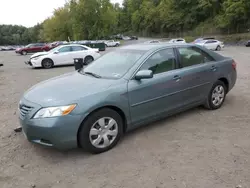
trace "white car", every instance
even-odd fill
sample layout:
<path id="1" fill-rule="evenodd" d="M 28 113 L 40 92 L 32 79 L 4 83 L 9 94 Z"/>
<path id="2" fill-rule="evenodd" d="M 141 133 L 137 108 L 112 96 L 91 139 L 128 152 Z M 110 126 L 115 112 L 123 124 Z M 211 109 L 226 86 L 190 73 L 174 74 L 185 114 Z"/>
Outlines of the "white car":
<path id="1" fill-rule="evenodd" d="M 176 38 L 178 39 L 172 39 L 168 42 L 171 43 L 186 43 L 185 39 L 181 38 Z"/>
<path id="2" fill-rule="evenodd" d="M 101 56 L 98 49 L 89 48 L 89 47 L 82 45 L 74 44 L 70 44 L 72 45 L 62 45 L 55 48 L 47 52 L 44 52 L 36 53 L 30 57 L 30 60 L 25 64 L 28 64 L 33 67 L 42 67 L 47 69 L 55 66 L 62 65 L 67 65 L 74 64 L 74 58 L 83 58 L 85 64 L 89 64 L 90 63 Z"/>
<path id="3" fill-rule="evenodd" d="M 200 41 L 196 43 L 196 44 L 204 47 L 211 50 L 215 50 L 220 51 L 223 47 L 224 49 L 224 43 L 220 41 L 216 40 L 202 40 L 204 41 Z"/>
<path id="4" fill-rule="evenodd" d="M 120 45 L 120 42 L 119 41 L 109 40 L 107 41 L 105 41 L 105 45 L 108 47 L 116 47 Z"/>

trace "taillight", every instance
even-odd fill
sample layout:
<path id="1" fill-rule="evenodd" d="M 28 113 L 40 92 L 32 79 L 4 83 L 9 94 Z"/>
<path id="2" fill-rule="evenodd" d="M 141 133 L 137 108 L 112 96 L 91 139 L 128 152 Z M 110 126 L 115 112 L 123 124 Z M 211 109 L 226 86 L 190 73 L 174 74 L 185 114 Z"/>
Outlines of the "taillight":
<path id="1" fill-rule="evenodd" d="M 232 66 L 235 71 L 237 66 L 237 65 L 235 61 L 233 59 Z"/>

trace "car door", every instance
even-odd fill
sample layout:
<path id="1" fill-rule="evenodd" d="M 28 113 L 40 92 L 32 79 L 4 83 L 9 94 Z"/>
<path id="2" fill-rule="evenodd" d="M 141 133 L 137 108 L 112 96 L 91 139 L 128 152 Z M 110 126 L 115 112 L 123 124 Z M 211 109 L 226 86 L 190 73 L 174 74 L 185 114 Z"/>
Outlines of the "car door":
<path id="1" fill-rule="evenodd" d="M 34 44 L 33 48 L 32 49 L 32 53 L 40 52 L 40 48 L 41 44 Z"/>
<path id="2" fill-rule="evenodd" d="M 26 51 L 28 52 L 26 53 L 34 53 L 35 44 L 32 44 L 28 46 L 25 50 Z"/>
<path id="3" fill-rule="evenodd" d="M 88 49 L 82 46 L 72 46 L 71 49 L 72 47 L 71 51 L 72 50 L 70 53 L 71 59 L 69 63 L 74 63 L 74 58 L 83 58 L 83 60 L 86 56 L 88 51 L 86 50 Z"/>
<path id="4" fill-rule="evenodd" d="M 211 50 L 212 48 L 211 49 L 212 46 L 211 41 L 207 41 L 204 43 L 204 47 Z"/>
<path id="5" fill-rule="evenodd" d="M 149 120 L 156 119 L 175 108 L 179 104 L 180 96 L 179 91 L 181 90 L 179 82 L 178 71 L 179 71 L 176 67 L 176 60 L 175 51 L 173 48 L 163 49 L 152 54 L 143 64 L 138 70 L 153 70 L 153 78 L 149 79 L 136 80 L 132 78 L 128 83 L 128 88 L 131 118 L 133 124 L 139 124 Z"/>
<path id="6" fill-rule="evenodd" d="M 187 106 L 198 103 L 204 102 L 209 92 L 209 91 L 213 84 L 216 72 L 216 62 L 211 56 L 201 49 L 197 47 L 178 47 L 177 49 L 179 56 L 179 62 L 180 70 L 179 74 L 182 85 L 183 83 L 182 101 L 183 105 Z"/>
<path id="7" fill-rule="evenodd" d="M 58 51 L 52 54 L 51 55 L 52 60 L 53 60 L 55 65 L 64 65 L 69 64 L 70 61 L 72 61 L 72 56 L 71 58 L 70 52 L 72 51 L 71 46 L 63 46 L 59 49 L 58 50 Z"/>

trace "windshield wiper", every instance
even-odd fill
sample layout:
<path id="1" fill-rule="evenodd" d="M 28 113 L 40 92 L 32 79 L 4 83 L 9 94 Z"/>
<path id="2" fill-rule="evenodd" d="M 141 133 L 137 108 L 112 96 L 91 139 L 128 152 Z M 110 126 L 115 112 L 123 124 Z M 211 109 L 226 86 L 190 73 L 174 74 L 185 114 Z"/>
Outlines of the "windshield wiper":
<path id="1" fill-rule="evenodd" d="M 101 78 L 101 76 L 91 72 L 82 72 L 85 74 L 90 75 L 97 78 Z"/>

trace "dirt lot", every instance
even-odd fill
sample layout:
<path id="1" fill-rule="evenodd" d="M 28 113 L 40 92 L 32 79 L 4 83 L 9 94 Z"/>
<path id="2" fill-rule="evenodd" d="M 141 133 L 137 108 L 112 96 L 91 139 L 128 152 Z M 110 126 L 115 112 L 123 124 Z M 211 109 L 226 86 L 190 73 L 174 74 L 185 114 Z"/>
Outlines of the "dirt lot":
<path id="1" fill-rule="evenodd" d="M 216 111 L 208 111 L 201 108 L 194 109 L 159 122 L 150 125 L 127 134 L 116 148 L 108 152 L 98 155 L 92 155 L 85 153 L 78 149 L 66 152 L 62 152 L 52 149 L 45 148 L 29 143 L 21 133 L 14 133 L 13 129 L 18 126 L 17 107 L 18 102 L 23 92 L 33 85 L 41 81 L 73 70 L 73 66 L 56 68 L 50 70 L 36 69 L 31 69 L 23 63 L 28 57 L 19 56 L 11 52 L 0 52 L 0 60 L 5 64 L 0 69 L 0 156 L 0 188 L 7 188 L 17 187 L 22 188 L 32 187 L 41 188 L 78 188 L 82 187 L 91 188 L 190 188 L 232 188 L 240 185 L 244 188 L 250 187 L 250 103 L 250 48 L 240 47 L 227 47 L 221 53 L 227 56 L 232 56 L 238 62 L 238 80 L 236 86 L 228 96 L 223 107 Z"/>

